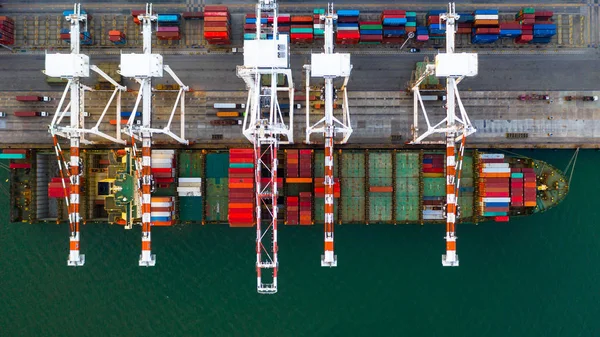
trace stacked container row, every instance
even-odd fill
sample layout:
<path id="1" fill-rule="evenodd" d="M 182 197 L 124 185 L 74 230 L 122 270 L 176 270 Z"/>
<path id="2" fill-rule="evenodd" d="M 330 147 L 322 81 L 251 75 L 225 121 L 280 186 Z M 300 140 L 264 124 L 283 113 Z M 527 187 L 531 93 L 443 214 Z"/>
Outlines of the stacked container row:
<path id="1" fill-rule="evenodd" d="M 14 43 L 14 23 L 13 19 L 6 16 L 0 16 L 0 43 L 6 45 L 13 45 Z"/>
<path id="2" fill-rule="evenodd" d="M 181 15 L 177 14 L 158 14 L 158 26 L 156 35 L 159 40 L 181 40 L 181 32 L 180 27 L 181 19 Z"/>
<path id="3" fill-rule="evenodd" d="M 286 225 L 298 225 L 299 223 L 299 197 L 295 196 L 289 196 L 287 197 L 286 198 Z"/>
<path id="4" fill-rule="evenodd" d="M 511 206 L 516 207 L 524 207 L 524 183 L 523 178 L 524 176 L 521 168 L 512 168 L 511 171 L 510 193 L 511 201 Z"/>
<path id="5" fill-rule="evenodd" d="M 174 224 L 175 207 L 174 206 L 174 197 L 169 196 L 167 197 L 151 197 L 151 220 L 152 226 L 170 226 Z"/>
<path id="6" fill-rule="evenodd" d="M 491 43 L 496 42 L 499 38 L 500 31 L 499 20 L 499 11 L 496 9 L 484 9 L 480 10 L 476 10 L 474 13 L 474 23 L 473 25 L 471 42 L 475 44 Z"/>
<path id="7" fill-rule="evenodd" d="M 315 178 L 314 181 L 315 181 L 314 186 L 314 192 L 315 198 L 324 198 L 325 196 L 325 191 L 324 178 Z M 334 178 L 334 198 L 339 198 L 340 196 L 340 185 L 339 180 L 338 178 Z"/>
<path id="8" fill-rule="evenodd" d="M 313 16 L 300 16 L 296 15 L 291 17 L 291 21 L 290 38 L 292 43 L 312 43 L 314 38 L 313 31 Z"/>
<path id="9" fill-rule="evenodd" d="M 445 22 L 441 22 L 440 18 L 440 14 L 445 13 L 445 10 L 432 10 L 427 14 L 426 23 L 428 28 L 429 34 L 429 39 L 441 39 L 445 38 L 445 34 L 446 26 Z"/>
<path id="10" fill-rule="evenodd" d="M 146 11 L 144 10 L 132 10 L 131 13 L 133 20 L 135 24 L 140 25 L 141 23 L 141 22 L 138 18 L 139 15 L 145 15 L 146 13 Z"/>
<path id="11" fill-rule="evenodd" d="M 230 149 L 229 154 L 229 190 L 228 219 L 231 227 L 250 227 L 254 225 L 254 207 L 255 203 L 254 186 L 254 149 Z"/>
<path id="12" fill-rule="evenodd" d="M 480 157 L 480 175 L 481 179 L 479 183 L 481 212 L 483 216 L 496 217 L 500 217 L 507 216 L 509 211 L 510 195 L 510 182 L 511 170 L 509 164 L 505 162 L 503 154 L 482 154 Z"/>
<path id="13" fill-rule="evenodd" d="M 522 168 L 524 183 L 524 207 L 536 207 L 537 203 L 536 175 L 533 168 Z"/>
<path id="14" fill-rule="evenodd" d="M 227 45 L 231 43 L 230 22 L 230 14 L 227 6 L 222 6 L 213 5 L 209 6 L 205 6 L 204 13 L 204 37 L 210 45 Z"/>
<path id="15" fill-rule="evenodd" d="M 313 225 L 312 218 L 312 192 L 300 192 L 299 195 L 299 225 Z"/>
<path id="16" fill-rule="evenodd" d="M 165 188 L 169 185 L 174 183 L 175 171 L 175 150 L 152 150 L 151 159 L 151 171 L 155 181 L 158 186 Z"/>
<path id="17" fill-rule="evenodd" d="M 126 37 L 124 33 L 120 31 L 116 30 L 112 30 L 110 31 L 109 32 L 109 40 L 115 44 L 116 45 L 122 45 L 126 44 Z"/>
<path id="18" fill-rule="evenodd" d="M 383 37 L 383 27 L 380 21 L 359 21 L 360 37 L 360 44 L 381 44 Z"/>
<path id="19" fill-rule="evenodd" d="M 444 176 L 445 168 L 444 154 L 424 154 L 423 157 L 422 167 L 423 177 L 430 178 L 438 178 Z"/>
<path id="20" fill-rule="evenodd" d="M 80 33 L 80 44 L 83 45 L 90 45 L 94 42 L 93 41 L 89 32 L 85 31 Z M 61 40 L 66 41 L 64 42 L 70 43 L 70 30 L 69 28 L 65 28 L 60 30 L 60 36 Z"/>
<path id="21" fill-rule="evenodd" d="M 337 10 L 338 19 L 337 23 L 336 40 L 336 44 L 356 44 L 360 41 L 359 20 L 359 10 Z"/>
<path id="22" fill-rule="evenodd" d="M 67 197 L 70 190 L 70 182 L 69 178 L 53 177 L 48 184 L 48 198 L 63 198 Z M 63 186 L 63 180 L 66 187 L 66 192 Z"/>
<path id="23" fill-rule="evenodd" d="M 317 39 L 324 39 L 324 30 L 325 26 L 324 21 L 320 19 L 320 16 L 325 14 L 325 9 L 322 9 L 317 8 L 313 9 L 313 30 L 314 38 Z M 337 23 L 337 20 L 334 20 L 334 24 Z"/>

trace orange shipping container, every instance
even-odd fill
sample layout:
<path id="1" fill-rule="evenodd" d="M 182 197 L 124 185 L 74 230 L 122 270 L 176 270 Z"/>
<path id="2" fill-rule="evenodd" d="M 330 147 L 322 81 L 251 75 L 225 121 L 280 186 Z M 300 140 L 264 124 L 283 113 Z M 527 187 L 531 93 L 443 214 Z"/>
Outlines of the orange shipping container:
<path id="1" fill-rule="evenodd" d="M 312 178 L 286 178 L 286 183 L 310 183 L 312 182 Z"/>
<path id="2" fill-rule="evenodd" d="M 204 20 L 206 22 L 225 22 L 229 23 L 229 21 L 228 17 L 221 17 L 217 16 L 215 17 L 205 17 Z"/>
<path id="3" fill-rule="evenodd" d="M 477 20 L 474 22 L 474 26 L 478 26 L 493 25 L 499 25 L 499 21 L 497 20 Z"/>
<path id="4" fill-rule="evenodd" d="M 173 221 L 155 221 L 151 223 L 153 224 L 151 225 L 156 226 L 171 226 L 173 225 Z"/>
<path id="5" fill-rule="evenodd" d="M 534 182 L 527 182 L 524 184 L 525 188 L 534 188 L 536 187 L 536 183 Z"/>
<path id="6" fill-rule="evenodd" d="M 370 192 L 377 192 L 382 193 L 389 192 L 393 192 L 393 187 L 389 186 L 373 186 L 369 188 Z"/>
<path id="7" fill-rule="evenodd" d="M 229 208 L 239 208 L 252 209 L 254 205 L 253 203 L 229 203 Z"/>
<path id="8" fill-rule="evenodd" d="M 253 187 L 253 183 L 230 183 L 229 186 L 229 188 L 235 188 L 252 189 Z"/>
<path id="9" fill-rule="evenodd" d="M 225 26 L 226 27 L 205 27 L 204 30 L 206 32 L 228 32 L 229 30 L 229 28 Z"/>

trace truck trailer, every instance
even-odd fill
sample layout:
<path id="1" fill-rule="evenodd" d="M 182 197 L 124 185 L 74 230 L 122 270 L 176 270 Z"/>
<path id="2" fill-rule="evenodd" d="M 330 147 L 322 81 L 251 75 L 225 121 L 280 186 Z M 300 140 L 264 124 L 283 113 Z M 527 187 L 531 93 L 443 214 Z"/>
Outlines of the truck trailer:
<path id="1" fill-rule="evenodd" d="M 45 102 L 52 101 L 52 99 L 51 97 L 43 96 L 16 96 L 16 100 L 22 102 L 26 102 L 43 101 Z"/>
<path id="2" fill-rule="evenodd" d="M 47 117 L 48 115 L 48 113 L 44 111 L 43 112 L 35 111 L 15 111 L 14 114 L 14 116 L 19 117 L 39 117 L 37 116 L 43 117 Z"/>

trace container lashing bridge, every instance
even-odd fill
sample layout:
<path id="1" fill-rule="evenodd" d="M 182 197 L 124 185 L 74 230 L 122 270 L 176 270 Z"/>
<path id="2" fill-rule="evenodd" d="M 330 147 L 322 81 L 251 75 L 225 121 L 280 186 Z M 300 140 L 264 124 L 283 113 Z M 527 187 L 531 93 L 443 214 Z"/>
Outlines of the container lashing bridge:
<path id="1" fill-rule="evenodd" d="M 118 121 L 120 112 L 121 93 L 127 89 L 115 81 L 94 65 L 90 65 L 89 56 L 80 53 L 80 33 L 87 31 L 87 14 L 81 10 L 80 4 L 74 4 L 74 11 L 65 11 L 65 18 L 70 24 L 70 54 L 46 54 L 44 72 L 47 76 L 64 78 L 68 80 L 56 111 L 49 127 L 49 132 L 52 137 L 65 197 L 65 203 L 68 207 L 70 231 L 70 250 L 67 262 L 68 266 L 83 266 L 85 262 L 85 255 L 80 253 L 80 224 L 82 220 L 80 213 L 80 193 L 81 179 L 84 175 L 83 168 L 83 162 L 80 156 L 80 144 L 93 144 L 94 142 L 85 138 L 86 133 L 97 136 L 119 143 L 125 144 L 120 135 L 120 129 L 116 129 L 116 135 L 112 136 L 99 130 L 100 125 L 115 97 L 117 97 L 116 112 Z M 113 93 L 97 123 L 92 128 L 86 129 L 84 121 L 85 117 L 84 94 L 86 90 L 93 91 L 93 89 L 83 84 L 80 80 L 89 76 L 90 68 L 111 83 L 114 87 Z M 58 137 L 63 137 L 70 140 L 70 154 L 69 163 L 65 160 Z M 62 119 L 70 113 L 70 126 L 61 125 Z M 68 93 L 70 93 L 69 103 L 63 108 Z M 68 190 L 66 182 L 67 177 L 69 181 Z"/>
<path id="2" fill-rule="evenodd" d="M 446 53 L 436 54 L 435 65 L 429 65 L 413 85 L 412 90 L 414 97 L 414 110 L 413 139 L 410 144 L 446 144 L 446 203 L 445 208 L 446 226 L 446 254 L 442 255 L 442 266 L 459 266 L 459 260 L 456 251 L 456 243 L 455 224 L 459 211 L 457 203 L 466 137 L 470 135 L 476 131 L 467 114 L 461 101 L 457 86 L 464 78 L 477 75 L 478 69 L 477 53 L 454 53 L 454 47 L 456 23 L 460 16 L 455 12 L 455 4 L 450 2 L 447 13 L 440 14 L 440 27 L 443 20 L 446 22 Z M 446 90 L 447 101 L 445 106 L 446 112 L 446 118 L 432 126 L 419 91 L 419 84 L 428 77 L 434 75 L 438 77 L 446 77 Z M 419 134 L 419 107 L 421 108 L 428 129 L 422 134 Z M 437 133 L 445 134 L 444 140 L 424 140 Z M 455 149 L 456 142 L 461 142 L 457 161 Z M 455 114 L 456 104 L 460 110 L 460 117 Z"/>
<path id="3" fill-rule="evenodd" d="M 333 22 L 338 18 L 334 12 L 332 3 L 328 3 L 326 14 L 320 16 L 321 20 L 325 22 L 324 37 L 324 49 L 322 53 L 311 54 L 311 65 L 304 65 L 306 76 L 306 143 L 310 144 L 310 134 L 317 133 L 324 135 L 325 156 L 324 179 L 325 192 L 324 205 L 324 220 L 325 225 L 324 232 L 324 254 L 321 258 L 321 266 L 328 267 L 337 267 L 337 257 L 334 253 L 334 161 L 333 157 L 335 135 L 342 135 L 342 139 L 338 143 L 342 144 L 346 143 L 353 131 L 351 127 L 347 93 L 346 89 L 352 67 L 349 53 L 334 53 Z M 324 117 L 313 125 L 310 124 L 310 106 L 309 101 L 311 77 L 324 78 L 324 84 L 322 90 L 325 112 Z M 342 113 L 341 120 L 334 116 L 334 102 L 337 98 L 337 91 L 334 86 L 334 79 L 340 77 L 345 78 L 340 90 L 343 95 Z"/>
<path id="4" fill-rule="evenodd" d="M 278 34 L 278 3 L 274 0 L 259 0 L 256 9 L 256 40 L 244 40 L 244 64 L 237 67 L 237 76 L 244 80 L 249 93 L 243 123 L 243 134 L 254 146 L 255 182 L 256 257 L 257 291 L 262 294 L 273 294 L 277 292 L 278 253 L 277 236 L 278 209 L 277 205 L 278 189 L 277 182 L 278 150 L 280 144 L 293 144 L 293 136 L 294 89 L 289 60 L 288 36 Z M 272 39 L 261 39 L 262 32 L 261 22 L 262 13 L 271 13 L 273 18 Z M 281 111 L 278 100 L 278 92 L 288 93 L 290 105 L 289 115 L 285 116 Z M 270 85 L 262 87 L 260 79 L 264 76 L 270 77 Z M 263 281 L 266 270 L 271 270 L 270 283 Z M 277 86 L 278 74 L 285 77 L 284 85 Z M 267 217 L 263 220 L 263 208 L 267 213 Z M 269 249 L 265 243 L 267 240 L 271 240 Z M 263 172 L 267 183 L 263 186 Z"/>
<path id="5" fill-rule="evenodd" d="M 121 54 L 120 67 L 120 72 L 122 76 L 133 78 L 140 86 L 134 107 L 126 125 L 122 128 L 122 132 L 131 137 L 132 152 L 135 159 L 136 174 L 138 182 L 138 194 L 141 198 L 142 212 L 142 251 L 139 261 L 139 266 L 154 266 L 156 262 L 156 255 L 151 253 L 151 195 L 154 185 L 151 168 L 152 138 L 153 134 L 163 134 L 170 137 L 179 143 L 188 145 L 189 141 L 185 139 L 185 92 L 189 91 L 189 87 L 184 85 L 168 65 L 163 65 L 163 57 L 159 54 L 152 54 L 151 48 L 153 23 L 158 21 L 158 16 L 152 12 L 152 4 L 146 4 L 146 12 L 138 16 L 142 26 L 143 42 L 143 54 Z M 167 72 L 180 86 L 178 95 L 166 126 L 161 129 L 152 127 L 152 78 L 163 78 L 163 71 Z M 179 103 L 180 105 L 180 136 L 176 135 L 170 128 Z M 142 125 L 134 125 L 134 120 L 141 102 L 142 108 Z M 142 140 L 142 157 L 139 157 L 136 142 Z M 120 126 L 119 117 L 116 124 Z"/>

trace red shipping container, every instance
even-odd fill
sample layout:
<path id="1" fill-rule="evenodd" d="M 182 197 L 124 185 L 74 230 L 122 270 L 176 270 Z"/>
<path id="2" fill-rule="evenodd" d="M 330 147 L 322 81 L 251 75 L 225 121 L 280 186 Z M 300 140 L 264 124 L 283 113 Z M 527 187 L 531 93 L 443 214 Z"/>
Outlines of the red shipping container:
<path id="1" fill-rule="evenodd" d="M 10 163 L 9 166 L 10 169 L 29 169 L 31 168 L 31 164 L 29 163 Z"/>
<path id="2" fill-rule="evenodd" d="M 387 16 L 388 14 L 391 15 L 406 15 L 406 11 L 404 10 L 383 10 L 382 14 Z"/>
<path id="3" fill-rule="evenodd" d="M 228 8 L 227 6 L 215 5 L 206 5 L 204 8 L 204 12 L 228 12 Z"/>
<path id="4" fill-rule="evenodd" d="M 507 192 L 487 192 L 487 190 L 484 194 L 484 197 L 509 197 L 509 193 Z"/>

